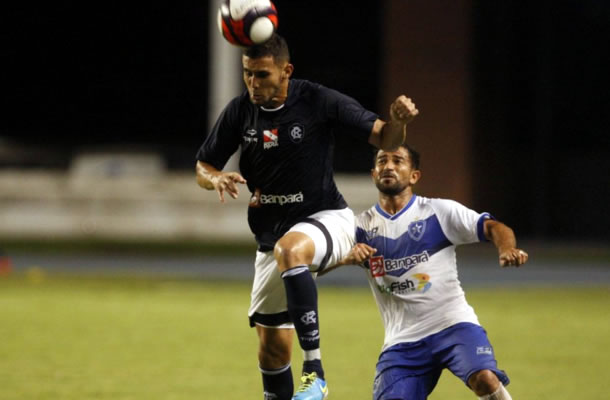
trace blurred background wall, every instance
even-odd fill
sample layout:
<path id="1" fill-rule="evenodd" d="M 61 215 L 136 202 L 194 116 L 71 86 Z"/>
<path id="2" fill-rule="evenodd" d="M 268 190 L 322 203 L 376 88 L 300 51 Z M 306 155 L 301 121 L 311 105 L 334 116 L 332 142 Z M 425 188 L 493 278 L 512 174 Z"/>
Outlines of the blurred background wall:
<path id="1" fill-rule="evenodd" d="M 477 210 L 488 211 L 515 228 L 521 238 L 607 242 L 610 214 L 605 208 L 610 200 L 609 77 L 610 3 L 596 0 L 515 2 L 394 0 L 367 2 L 276 0 L 280 21 L 279 31 L 290 43 L 296 78 L 311 79 L 351 95 L 386 118 L 390 101 L 402 92 L 413 98 L 422 113 L 409 128 L 409 141 L 423 153 L 423 179 L 417 191 L 424 196 L 453 198 Z M 217 112 L 215 79 L 231 79 L 213 74 L 220 58 L 211 41 L 218 40 L 213 12 L 218 2 L 189 2 L 109 3 L 66 2 L 28 6 L 18 3 L 2 6 L 2 86 L 0 130 L 0 238 L 77 236 L 82 237 L 249 238 L 245 216 L 245 196 L 237 203 L 220 207 L 215 194 L 198 189 L 193 176 L 194 156 Z M 337 134 L 335 162 L 339 182 L 348 201 L 359 211 L 376 200 L 367 175 L 371 165 L 371 148 Z M 231 91 L 240 91 L 239 50 L 225 47 L 237 57 L 224 59 L 221 64 L 237 68 Z"/>

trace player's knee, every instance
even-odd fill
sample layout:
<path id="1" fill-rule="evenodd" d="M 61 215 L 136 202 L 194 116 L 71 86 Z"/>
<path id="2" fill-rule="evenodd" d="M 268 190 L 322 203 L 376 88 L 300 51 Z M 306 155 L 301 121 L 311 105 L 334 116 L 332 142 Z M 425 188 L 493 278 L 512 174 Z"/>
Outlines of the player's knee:
<path id="1" fill-rule="evenodd" d="M 290 348 L 282 343 L 277 342 L 261 341 L 259 348 L 259 361 L 260 365 L 266 368 L 279 368 L 286 365 L 290 362 Z"/>
<path id="2" fill-rule="evenodd" d="M 487 395 L 495 392 L 499 388 L 500 383 L 496 375 L 490 370 L 482 370 L 476 372 L 469 377 L 468 381 L 469 385 L 478 397 L 479 396 Z"/>
<path id="3" fill-rule="evenodd" d="M 274 249 L 274 256 L 281 272 L 299 265 L 309 265 L 312 261 L 315 248 L 312 241 L 305 235 L 301 233 L 289 233 L 276 242 Z"/>
<path id="4" fill-rule="evenodd" d="M 293 258 L 293 249 L 285 243 L 284 244 L 281 239 L 274 245 L 274 256 L 277 262 L 279 268 L 282 272 L 287 269 L 291 259 Z"/>

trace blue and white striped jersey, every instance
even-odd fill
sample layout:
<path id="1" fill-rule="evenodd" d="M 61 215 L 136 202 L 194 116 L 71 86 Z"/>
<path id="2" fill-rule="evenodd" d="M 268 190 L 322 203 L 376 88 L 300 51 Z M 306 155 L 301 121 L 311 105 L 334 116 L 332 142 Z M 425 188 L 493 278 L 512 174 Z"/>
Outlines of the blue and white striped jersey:
<path id="1" fill-rule="evenodd" d="M 366 262 L 368 279 L 381 314 L 385 329 L 384 349 L 398 343 L 416 341 L 460 322 L 479 323 L 475 312 L 467 302 L 458 277 L 455 249 L 457 245 L 484 241 L 483 222 L 491 216 L 487 213 L 480 214 L 452 200 L 426 198 L 413 195 L 408 204 L 395 215 L 389 215 L 378 204 L 357 216 L 356 241 L 377 248 L 377 253 Z"/>

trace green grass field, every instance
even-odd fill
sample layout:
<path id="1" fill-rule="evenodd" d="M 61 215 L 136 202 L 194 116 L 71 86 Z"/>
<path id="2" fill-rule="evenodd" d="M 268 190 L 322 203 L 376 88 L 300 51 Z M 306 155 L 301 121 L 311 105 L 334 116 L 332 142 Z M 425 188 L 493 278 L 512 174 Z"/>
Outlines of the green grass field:
<path id="1" fill-rule="evenodd" d="M 246 310 L 249 303 L 249 283 L 239 283 L 120 278 L 83 278 L 48 276 L 34 270 L 27 274 L 0 277 L 0 400 L 99 399 L 125 400 L 234 399 L 262 399 L 260 376 L 257 369 L 255 332 L 247 326 Z M 509 388 L 514 399 L 610 399 L 610 287 L 596 288 L 514 289 L 468 290 L 468 299 L 475 308 L 495 347 L 500 366 L 507 371 L 512 380 Z M 381 323 L 369 289 L 320 288 L 322 349 L 330 387 L 330 399 L 370 399 L 375 364 L 382 341 Z M 431 399 L 475 399 L 465 386 L 449 373 L 444 373 Z M 294 372 L 299 372 L 300 352 L 295 347 Z"/>

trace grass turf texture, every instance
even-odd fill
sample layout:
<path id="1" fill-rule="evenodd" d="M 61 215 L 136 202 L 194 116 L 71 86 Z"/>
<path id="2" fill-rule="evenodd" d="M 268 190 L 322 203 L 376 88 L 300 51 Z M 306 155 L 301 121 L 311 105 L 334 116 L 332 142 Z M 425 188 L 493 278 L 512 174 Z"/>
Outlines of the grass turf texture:
<path id="1" fill-rule="evenodd" d="M 246 309 L 249 302 L 249 284 L 238 283 L 143 279 L 45 276 L 40 270 L 25 274 L 0 277 L 0 399 L 62 399 L 163 400 L 182 399 L 262 399 L 260 376 L 257 369 L 255 331 L 247 327 Z M 514 399 L 560 399 L 608 398 L 610 377 L 608 370 L 610 341 L 610 288 L 509 289 L 468 290 L 468 298 L 488 332 L 501 367 L 507 371 L 512 380 L 509 388 Z M 332 399 L 369 399 L 376 360 L 382 339 L 381 322 L 369 290 L 322 287 L 320 294 L 323 355 Z M 475 398 L 463 384 L 446 371 L 430 400 Z M 294 372 L 299 373 L 301 357 L 295 341 Z"/>

